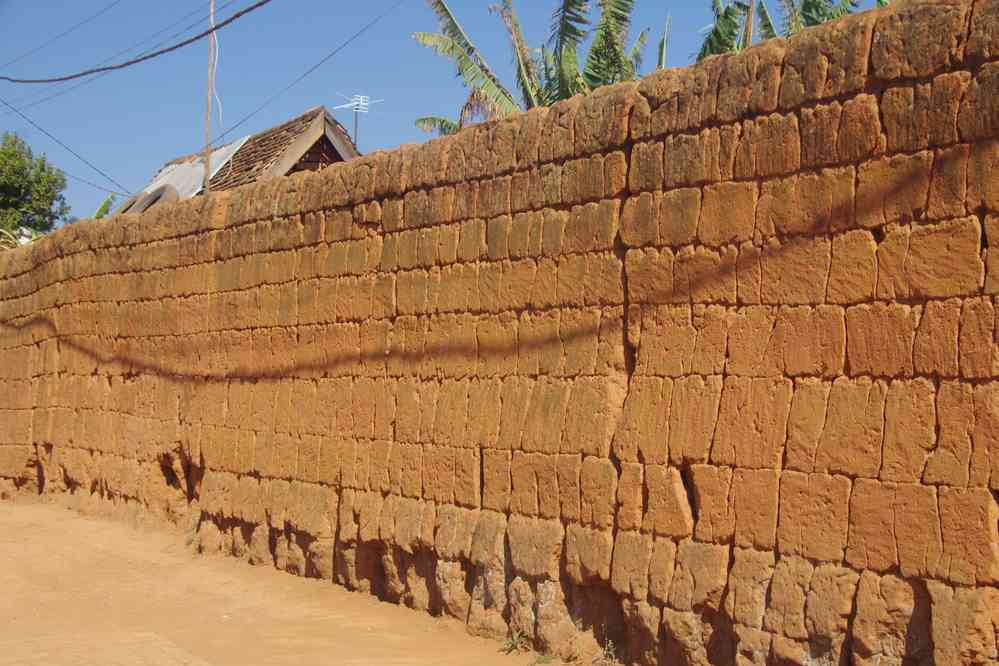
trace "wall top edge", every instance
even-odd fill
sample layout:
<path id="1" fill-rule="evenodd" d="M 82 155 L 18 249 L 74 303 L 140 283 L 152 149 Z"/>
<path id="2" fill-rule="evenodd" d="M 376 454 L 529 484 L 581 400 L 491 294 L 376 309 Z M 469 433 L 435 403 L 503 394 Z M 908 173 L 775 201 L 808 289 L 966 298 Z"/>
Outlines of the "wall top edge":
<path id="1" fill-rule="evenodd" d="M 716 56 L 688 66 L 655 71 L 639 80 L 617 84 L 510 117 L 473 125 L 454 135 L 377 151 L 314 173 L 303 172 L 197 198 L 157 206 L 139 215 L 119 215 L 99 221 L 83 220 L 53 232 L 30 245 L 0 253 L 0 279 L 20 275 L 51 259 L 83 251 L 123 245 L 136 245 L 257 220 L 278 218 L 322 210 L 343 209 L 376 200 L 403 199 L 408 193 L 511 174 L 545 165 L 629 147 L 632 142 L 696 132 L 699 128 L 738 123 L 754 117 L 793 112 L 802 106 L 840 99 L 883 88 L 892 82 L 921 80 L 956 69 L 970 69 L 999 56 L 999 0 L 898 0 L 887 8 L 873 9 L 801 31 L 797 36 L 767 40 L 741 52 Z"/>

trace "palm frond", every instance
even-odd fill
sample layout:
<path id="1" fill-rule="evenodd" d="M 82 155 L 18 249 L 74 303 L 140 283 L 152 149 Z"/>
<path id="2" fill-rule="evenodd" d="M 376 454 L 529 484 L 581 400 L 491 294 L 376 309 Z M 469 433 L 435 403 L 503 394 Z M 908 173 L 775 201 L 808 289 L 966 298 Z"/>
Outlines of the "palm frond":
<path id="1" fill-rule="evenodd" d="M 814 26 L 823 23 L 827 18 L 827 12 L 829 4 L 827 0 L 802 0 L 801 5 L 802 22 L 806 26 Z"/>
<path id="2" fill-rule="evenodd" d="M 635 0 L 600 0 L 601 14 L 601 21 L 605 20 L 609 24 L 615 26 L 615 31 L 623 42 L 630 30 L 632 17 L 634 9 Z"/>
<path id="3" fill-rule="evenodd" d="M 550 41 L 554 54 L 559 93 L 559 97 L 565 99 L 586 89 L 586 85 L 579 71 L 578 48 L 587 35 L 589 0 L 560 0 L 553 14 Z"/>
<path id="4" fill-rule="evenodd" d="M 638 68 L 635 64 L 635 55 L 640 66 L 642 48 L 647 40 L 647 35 L 641 34 L 632 48 L 626 51 L 625 42 L 630 31 L 634 0 L 600 0 L 601 13 L 594 31 L 594 37 L 588 55 L 583 77 L 589 87 L 593 88 L 625 80 L 633 79 Z"/>
<path id="5" fill-rule="evenodd" d="M 513 5 L 513 0 L 503 0 L 502 4 L 492 6 L 491 10 L 496 11 L 500 14 L 508 33 L 516 71 L 517 83 L 521 93 L 525 108 L 532 108 L 540 105 L 540 95 L 541 83 L 539 79 L 537 64 L 533 58 L 525 40 L 521 26 Z"/>
<path id="6" fill-rule="evenodd" d="M 859 6 L 859 0 L 840 0 L 831 7 L 829 20 L 834 20 L 848 15 L 856 11 Z"/>
<path id="7" fill-rule="evenodd" d="M 637 78 L 642 68 L 644 57 L 644 50 L 648 41 L 649 30 L 646 28 L 641 31 L 630 48 L 627 53 L 627 60 L 631 69 L 629 79 Z"/>
<path id="8" fill-rule="evenodd" d="M 805 26 L 813 26 L 848 15 L 856 10 L 859 5 L 859 0 L 802 0 L 801 9 L 802 21 Z"/>
<path id="9" fill-rule="evenodd" d="M 459 122 L 440 116 L 427 116 L 418 118 L 414 121 L 416 126 L 422 131 L 430 133 L 435 132 L 439 135 L 449 135 L 457 133 L 461 128 Z"/>
<path id="10" fill-rule="evenodd" d="M 621 71 L 624 61 L 624 55 L 619 46 L 620 40 L 613 23 L 607 19 L 607 13 L 603 12 L 594 30 L 594 37 L 589 49 L 583 73 L 583 78 L 591 89 L 614 81 Z"/>
<path id="11" fill-rule="evenodd" d="M 741 0 L 736 0 L 724 8 L 708 31 L 697 58 L 698 62 L 707 57 L 737 50 L 740 42 L 740 38 L 743 34 L 742 23 L 748 11 L 748 6 Z"/>
<path id="12" fill-rule="evenodd" d="M 804 26 L 800 4 L 800 0 L 780 0 L 780 2 L 783 18 L 783 34 L 787 37 L 793 36 L 802 30 Z"/>
<path id="13" fill-rule="evenodd" d="M 491 115 L 501 117 L 513 114 L 520 110 L 512 95 L 499 81 L 482 61 L 461 47 L 460 43 L 446 34 L 436 33 L 416 32 L 413 36 L 418 43 L 453 61 L 456 66 L 458 75 L 469 89 L 480 93 Z"/>
<path id="14" fill-rule="evenodd" d="M 542 94 L 546 105 L 552 104 L 558 100 L 559 86 L 559 78 L 557 65 L 554 54 L 549 50 L 542 46 L 540 53 L 540 58 L 541 70 L 543 75 L 542 86 Z"/>
<path id="15" fill-rule="evenodd" d="M 559 99 L 567 99 L 576 94 L 589 92 L 590 89 L 580 69 L 578 54 L 576 48 L 567 48 L 557 55 L 557 67 L 559 90 Z"/>
<path id="16" fill-rule="evenodd" d="M 778 36 L 776 28 L 773 22 L 768 9 L 764 0 L 759 0 L 757 7 L 757 14 L 760 24 L 760 33 L 764 39 L 772 39 Z"/>
<path id="17" fill-rule="evenodd" d="M 589 9 L 589 0 L 560 0 L 552 16 L 552 23 L 549 42 L 555 51 L 559 51 L 563 46 L 578 46 L 584 40 L 587 35 L 590 22 L 587 16 Z"/>
<path id="18" fill-rule="evenodd" d="M 507 115 L 519 110 L 511 94 L 501 83 L 482 55 L 469 38 L 445 0 L 427 0 L 428 5 L 438 18 L 441 32 L 436 38 L 428 36 L 433 33 L 417 33 L 413 36 L 418 42 L 430 48 L 439 54 L 452 60 L 457 68 L 458 74 L 469 88 L 482 90 L 496 115 Z"/>
<path id="19" fill-rule="evenodd" d="M 20 239 L 15 234 L 8 230 L 0 227 L 0 249 L 13 249 L 20 246 Z"/>
<path id="20" fill-rule="evenodd" d="M 467 35 L 445 0 L 427 0 L 427 3 L 438 19 L 442 33 L 448 36 L 466 52 L 471 54 L 474 53 L 481 57 L 477 49 Z"/>
<path id="21" fill-rule="evenodd" d="M 669 43 L 671 38 L 672 24 L 672 17 L 668 14 L 664 31 L 658 47 L 657 69 L 662 69 L 666 67 L 667 61 L 667 54 Z"/>

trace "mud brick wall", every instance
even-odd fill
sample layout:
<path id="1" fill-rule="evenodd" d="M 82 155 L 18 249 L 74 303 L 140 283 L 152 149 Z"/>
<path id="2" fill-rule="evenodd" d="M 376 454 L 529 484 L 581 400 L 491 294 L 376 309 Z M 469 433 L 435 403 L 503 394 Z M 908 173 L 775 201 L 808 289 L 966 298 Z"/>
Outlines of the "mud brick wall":
<path id="1" fill-rule="evenodd" d="M 113 220 L 76 223 L 20 251 L 0 254 L 0 470 L 3 492 L 70 492 L 139 505 L 196 524 L 201 550 L 221 551 L 459 619 L 483 635 L 518 633 L 541 649 L 570 658 L 611 643 L 621 660 L 646 664 L 996 664 L 999 617 L 999 318 L 999 61 L 999 1 L 901 3 L 690 67 L 671 70 L 446 138 Z"/>

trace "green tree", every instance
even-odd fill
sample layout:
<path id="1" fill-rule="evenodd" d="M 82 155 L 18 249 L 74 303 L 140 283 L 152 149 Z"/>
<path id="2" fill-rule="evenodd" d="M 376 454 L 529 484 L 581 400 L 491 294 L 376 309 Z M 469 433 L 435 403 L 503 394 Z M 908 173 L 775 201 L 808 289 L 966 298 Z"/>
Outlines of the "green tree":
<path id="1" fill-rule="evenodd" d="M 68 217 L 69 208 L 62 193 L 66 186 L 66 180 L 64 174 L 48 162 L 44 156 L 35 157 L 27 144 L 14 133 L 4 133 L 0 142 L 0 229 L 6 231 L 8 236 L 20 234 L 22 229 L 28 230 L 28 235 L 50 231 L 56 223 Z"/>
<path id="2" fill-rule="evenodd" d="M 783 21 L 779 30 L 776 26 L 765 0 L 712 0 L 714 22 L 708 29 L 697 59 L 701 60 L 709 56 L 743 50 L 754 43 L 756 21 L 759 21 L 759 34 L 764 40 L 780 36 L 790 37 L 805 28 L 837 19 L 852 13 L 858 9 L 859 0 L 777 0 Z M 890 0 L 875 0 L 878 7 L 886 6 Z"/>
<path id="3" fill-rule="evenodd" d="M 591 0 L 559 0 L 553 14 L 549 40 L 545 46 L 533 50 L 526 42 L 512 0 L 504 0 L 490 8 L 502 21 L 509 37 L 515 72 L 517 95 L 500 81 L 462 27 L 445 0 L 427 0 L 439 20 L 440 32 L 416 32 L 413 36 L 416 41 L 453 62 L 469 94 L 456 119 L 435 116 L 419 117 L 415 124 L 422 130 L 450 135 L 474 120 L 499 118 L 539 106 L 545 106 L 604 85 L 637 78 L 642 64 L 642 54 L 649 32 L 643 29 L 629 46 L 634 0 L 596 0 L 600 13 L 591 29 Z M 664 67 L 669 33 L 669 22 L 658 49 L 658 67 Z M 588 38 L 592 38 L 581 68 L 579 50 Z"/>

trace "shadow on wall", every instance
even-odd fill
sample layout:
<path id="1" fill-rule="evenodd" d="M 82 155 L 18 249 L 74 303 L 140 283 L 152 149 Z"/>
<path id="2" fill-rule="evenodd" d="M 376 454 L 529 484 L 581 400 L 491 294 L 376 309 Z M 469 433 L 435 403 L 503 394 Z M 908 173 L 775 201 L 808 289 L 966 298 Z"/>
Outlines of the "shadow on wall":
<path id="1" fill-rule="evenodd" d="M 102 365 L 111 365 L 135 373 L 148 373 L 167 378 L 233 379 L 277 379 L 289 377 L 337 377 L 335 370 L 368 363 L 402 363 L 414 368 L 429 358 L 451 358 L 489 360 L 501 359 L 525 350 L 538 351 L 556 344 L 565 345 L 616 334 L 622 337 L 611 344 L 622 344 L 627 354 L 634 350 L 628 339 L 629 324 L 628 317 L 629 306 L 650 305 L 643 302 L 631 303 L 622 281 L 623 306 L 595 307 L 585 309 L 621 312 L 621 320 L 612 326 L 600 322 L 596 325 L 578 326 L 556 336 L 517 341 L 513 343 L 461 344 L 453 341 L 429 347 L 418 353 L 397 350 L 372 352 L 361 351 L 357 354 L 333 353 L 326 349 L 314 350 L 323 354 L 323 360 L 307 361 L 282 359 L 263 367 L 233 367 L 224 371 L 188 372 L 187 366 L 123 351 L 111 340 L 109 345 L 89 344 L 75 336 L 62 336 L 52 317 L 42 314 L 29 315 L 23 322 L 0 322 L 0 328 L 16 331 L 42 331 L 49 338 L 58 338 L 60 348 L 69 348 Z M 794 237 L 805 237 L 834 229 L 836 221 L 861 219 L 861 211 L 876 213 L 886 201 L 907 190 L 919 175 L 915 174 L 884 189 L 868 192 L 863 199 L 855 186 L 855 203 L 838 203 L 827 215 L 816 218 L 811 228 L 800 232 Z M 714 272 L 697 275 L 685 288 L 690 295 L 720 277 L 727 277 L 737 270 L 736 261 L 720 264 Z M 674 291 L 654 292 L 651 299 L 655 303 L 682 305 L 690 301 L 678 301 Z M 768 257 L 778 257 L 792 247 L 785 243 L 777 247 L 765 247 L 761 253 Z M 882 226 L 869 229 L 879 241 L 884 232 Z M 842 227 L 842 231 L 866 228 L 854 224 Z M 297 327 L 322 329 L 324 325 L 309 324 Z M 248 333 L 250 329 L 229 330 L 227 333 Z M 627 264 L 622 261 L 622 270 L 627 273 Z M 326 327 L 346 322 L 330 322 Z M 773 308 L 780 304 L 761 304 Z M 213 334 L 208 331 L 194 335 Z M 191 358 L 186 350 L 183 356 Z"/>
<path id="2" fill-rule="evenodd" d="M 481 324 L 478 315 L 467 313 L 387 319 L 391 323 L 367 329 L 358 323 L 321 325 L 297 324 L 297 318 L 279 327 L 208 333 L 142 337 L 77 335 L 76 318 L 61 319 L 58 311 L 27 316 L 18 322 L 0 323 L 0 329 L 29 332 L 27 350 L 33 338 L 52 340 L 42 343 L 37 370 L 52 368 L 45 355 L 50 348 L 69 376 L 57 381 L 59 407 L 35 411 L 61 427 L 54 453 L 50 444 L 37 444 L 39 484 L 44 485 L 46 471 L 56 480 L 61 464 L 65 473 L 73 456 L 93 464 L 82 473 L 92 472 L 120 496 L 148 503 L 166 488 L 175 489 L 169 497 L 183 497 L 202 523 L 201 544 L 207 550 L 250 551 L 250 558 L 301 574 L 329 578 L 335 574 L 340 583 L 416 607 L 443 609 L 472 625 L 469 597 L 484 589 L 505 609 L 509 591 L 511 614 L 492 617 L 492 629 L 502 635 L 523 625 L 525 634 L 550 629 L 566 619 L 587 628 L 614 627 L 613 641 L 625 636 L 625 625 L 633 634 L 628 650 L 634 659 L 645 653 L 647 663 L 654 663 L 658 640 L 669 662 L 686 663 L 684 649 L 697 650 L 697 642 L 705 639 L 696 633 L 711 627 L 711 643 L 704 646 L 712 663 L 733 663 L 732 646 L 748 645 L 751 638 L 743 638 L 726 610 L 695 607 L 688 616 L 662 601 L 653 608 L 645 600 L 634 602 L 625 588 L 630 588 L 628 567 L 652 566 L 641 557 L 652 557 L 652 532 L 657 542 L 666 533 L 665 543 L 678 542 L 687 576 L 699 587 L 712 575 L 708 570 L 720 564 L 722 585 L 727 578 L 749 580 L 749 575 L 732 567 L 747 564 L 766 568 L 765 556 L 774 557 L 774 534 L 768 546 L 754 542 L 748 550 L 765 559 L 735 562 L 734 550 L 741 545 L 700 541 L 692 526 L 703 517 L 710 523 L 710 507 L 695 494 L 701 489 L 689 478 L 694 458 L 655 464 L 643 456 L 641 466 L 609 441 L 619 420 L 605 395 L 590 395 L 574 404 L 579 410 L 602 411 L 610 427 L 601 434 L 602 455 L 593 455 L 594 449 L 578 446 L 564 457 L 556 442 L 555 451 L 539 451 L 538 443 L 550 444 L 551 432 L 539 418 L 538 437 L 516 452 L 500 451 L 494 477 L 499 478 L 505 464 L 507 504 L 487 502 L 488 447 L 474 448 L 479 439 L 470 435 L 464 441 L 466 448 L 454 446 L 450 430 L 423 432 L 404 442 L 391 427 L 382 435 L 356 435 L 344 427 L 341 443 L 326 435 L 332 430 L 326 404 L 287 398 L 298 412 L 326 417 L 324 435 L 316 437 L 310 423 L 295 442 L 286 430 L 276 434 L 274 426 L 258 426 L 268 419 L 253 413 L 268 400 L 274 409 L 273 394 L 261 389 L 262 401 L 235 386 L 238 380 L 272 380 L 360 375 L 370 385 L 372 377 L 415 377 L 432 382 L 441 377 L 525 375 L 555 381 L 575 379 L 536 364 L 526 372 L 522 359 L 550 349 L 566 358 L 580 346 L 595 351 L 597 371 L 617 376 L 606 378 L 608 384 L 636 373 L 635 347 L 655 348 L 654 335 L 666 337 L 671 333 L 642 333 L 642 309 L 673 305 L 688 308 L 693 301 L 722 303 L 731 311 L 762 300 L 743 297 L 739 278 L 741 264 L 735 260 L 693 267 L 670 248 L 662 248 L 661 255 L 669 255 L 660 272 L 629 272 L 629 257 L 645 253 L 643 248 L 624 248 L 626 235 L 616 238 L 616 257 L 622 261 L 619 285 L 608 279 L 611 305 L 532 311 L 549 318 L 555 325 L 533 329 L 534 335 L 501 335 L 512 326 L 521 310 L 510 310 Z M 891 221 L 903 224 L 920 219 L 931 204 L 934 160 L 945 160 L 943 150 L 919 156 L 927 171 L 900 169 L 881 181 L 870 177 L 861 188 L 861 167 L 843 166 L 831 169 L 852 177 L 850 195 L 839 198 L 824 189 L 822 193 L 806 192 L 804 181 L 821 171 L 814 169 L 766 181 L 768 185 L 792 179 L 802 187 L 783 207 L 808 206 L 808 216 L 798 216 L 799 224 L 765 226 L 775 221 L 762 215 L 759 198 L 742 220 L 747 228 L 751 212 L 758 242 L 764 230 L 768 241 L 754 246 L 742 245 L 751 261 L 757 262 L 759 283 L 795 261 L 774 261 L 775 268 L 765 268 L 764 259 L 779 257 L 796 247 L 795 239 L 817 238 L 826 253 L 821 260 L 836 265 L 835 245 L 827 240 L 834 232 L 860 230 L 881 242 L 887 230 L 883 213 L 897 198 L 905 209 Z M 99 369 L 105 374 L 125 375 L 128 396 L 103 431 L 90 430 L 84 414 L 75 427 L 57 421 L 75 418 L 72 389 L 88 384 L 71 373 L 87 374 Z M 158 398 L 141 381 L 132 381 L 135 375 L 161 376 L 166 384 L 219 383 L 218 389 L 199 393 L 191 400 L 178 399 L 179 411 L 159 410 Z M 587 492 L 601 500 L 601 517 L 576 520 L 558 505 L 563 459 L 569 459 L 567 492 L 575 493 L 577 502 Z M 169 456 L 154 445 L 176 446 L 177 429 L 155 427 L 174 419 L 198 423 L 198 442 Z M 549 492 L 546 501 L 556 509 L 519 509 L 510 498 L 519 483 Z M 918 608 L 907 621 L 906 635 L 927 635 L 928 599 L 919 586 Z M 660 503 L 657 512 L 690 513 L 682 526 L 647 527 L 652 503 Z M 454 544 L 489 530 L 488 521 L 494 521 L 490 544 L 499 548 L 484 554 Z M 381 398 L 373 391 L 358 390 L 349 409 L 364 405 L 366 422 L 377 422 L 370 410 Z M 429 329 L 419 334 L 420 346 L 389 345 L 388 330 L 394 340 L 408 340 L 410 321 L 429 322 Z M 820 511 L 844 513 L 851 497 L 830 494 Z M 531 410 L 554 411 L 547 396 L 533 389 L 529 399 Z M 200 417 L 193 408 L 217 407 L 227 415 L 219 422 Z M 827 645 L 808 628 L 809 646 L 826 655 L 836 646 Z M 637 498 L 637 514 L 621 520 L 627 512 L 620 498 L 629 492 Z M 400 473 L 399 487 L 411 482 L 412 489 L 395 494 L 389 460 Z M 448 413 L 454 403 L 436 397 L 428 411 Z M 331 387 L 329 402 L 336 403 L 339 393 L 351 393 L 349 381 Z M 810 498 L 803 492 L 785 495 L 790 505 L 808 505 Z M 753 465 L 711 461 L 715 467 L 745 472 Z M 593 562 L 570 562 L 569 548 L 575 553 L 593 552 Z M 812 569 L 808 554 L 782 548 L 780 554 L 800 555 L 801 566 Z M 151 300 L 149 319 L 162 321 L 167 315 Z M 741 604 L 734 587 L 719 587 L 717 592 Z M 439 513 L 426 522 L 420 510 L 425 502 Z M 709 241 L 697 246 L 701 256 L 717 252 Z M 28 439 L 45 440 L 44 429 L 28 429 Z M 523 402 L 507 401 L 509 409 L 527 411 L 528 397 Z M 768 295 L 764 308 L 775 310 L 784 306 Z M 369 483 L 368 471 L 378 458 L 378 478 Z M 787 464 L 792 484 L 805 474 Z M 779 500 L 775 499 L 770 514 L 776 529 Z M 712 283 L 725 281 L 726 292 L 719 297 Z M 390 537 L 385 537 L 380 520 L 388 515 Z M 244 448 L 250 457 L 265 451 L 267 458 L 242 460 Z M 739 476 L 748 487 L 763 476 Z M 728 433 L 729 439 L 751 438 L 753 433 Z M 724 224 L 729 221 L 722 213 L 711 218 L 712 223 Z M 363 466 L 364 482 L 356 482 L 355 467 Z M 826 569 L 819 583 L 834 587 Z M 751 180 L 736 184 L 749 190 L 760 182 Z M 424 524 L 431 524 L 431 535 L 416 534 Z M 328 445 L 334 463 L 323 469 Z M 285 283 L 290 303 L 296 282 Z M 653 394 L 648 404 L 657 407 L 662 394 Z M 554 554 L 555 564 L 541 556 L 541 550 Z M 640 403 L 638 380 L 631 395 Z M 248 432 L 252 447 L 244 447 L 242 437 Z M 680 637 L 689 637 L 692 646 L 680 646 Z M 771 486 L 772 497 L 779 498 L 780 486 Z M 785 280 L 800 279 L 800 275 L 792 270 Z M 481 325 L 491 327 L 492 334 L 483 336 Z M 59 321 L 74 333 L 59 332 Z M 780 471 L 764 469 L 779 481 Z M 616 494 L 625 483 L 630 484 L 627 493 Z M 379 337 L 363 335 L 376 329 L 381 332 Z M 912 648 L 912 655 L 925 649 L 922 644 Z M 853 626 L 842 634 L 855 638 Z M 647 590 L 633 596 L 648 600 Z M 825 604 L 820 584 L 818 605 Z M 558 400 L 574 402 L 565 392 Z M 551 615 L 534 617 L 534 609 Z M 817 520 L 832 522 L 824 512 Z M 726 257 L 735 256 L 728 242 Z M 470 397 L 468 415 L 475 416 Z M 234 380 L 227 395 L 225 382 Z M 628 396 L 614 394 L 614 399 L 626 400 Z M 885 569 L 893 577 L 900 569 Z M 397 534 L 405 529 L 412 532 L 404 537 Z M 378 433 L 376 424 L 365 432 Z M 101 448 L 98 452 L 85 448 L 91 445 Z M 733 495 L 739 481 L 731 481 Z M 610 573 L 612 551 L 615 574 Z M 239 311 L 220 310 L 225 316 Z M 701 221 L 706 214 L 702 198 Z M 143 404 L 135 408 L 128 398 Z M 688 413 L 678 418 L 697 419 Z M 666 614 L 659 625 L 659 610 Z M 712 186 L 695 186 L 703 192 Z M 524 616 L 513 613 L 514 604 Z M 600 640 L 611 638 L 605 630 Z M 398 457 L 392 460 L 389 445 Z M 225 323 L 239 323 L 239 316 Z M 458 484 L 459 475 L 469 482 Z M 315 386 L 305 386 L 315 395 Z M 533 317 L 528 308 L 523 316 Z M 638 293 L 641 302 L 632 302 Z M 856 607 L 848 613 L 856 617 Z M 91 411 L 82 406 L 77 412 Z"/>

